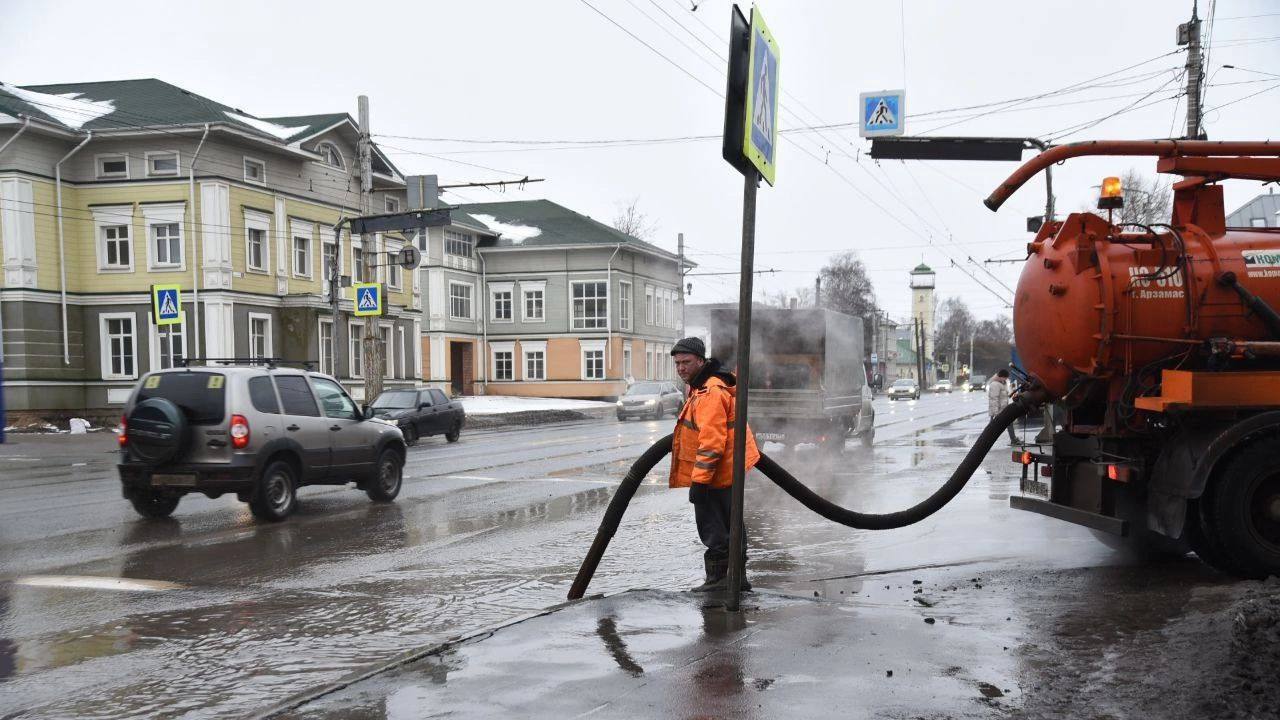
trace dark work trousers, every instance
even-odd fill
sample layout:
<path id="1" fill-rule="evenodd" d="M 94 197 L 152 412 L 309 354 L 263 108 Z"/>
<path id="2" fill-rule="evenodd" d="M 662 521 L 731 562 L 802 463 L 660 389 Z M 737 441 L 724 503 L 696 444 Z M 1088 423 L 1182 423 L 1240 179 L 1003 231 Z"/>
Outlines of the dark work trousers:
<path id="1" fill-rule="evenodd" d="M 705 555 L 706 561 L 726 561 L 729 557 L 731 508 L 732 504 L 732 488 L 716 489 L 701 483 L 693 483 L 690 488 L 690 502 L 694 504 L 695 518 L 700 539 L 707 548 Z M 743 530 L 745 538 L 745 524 Z"/>

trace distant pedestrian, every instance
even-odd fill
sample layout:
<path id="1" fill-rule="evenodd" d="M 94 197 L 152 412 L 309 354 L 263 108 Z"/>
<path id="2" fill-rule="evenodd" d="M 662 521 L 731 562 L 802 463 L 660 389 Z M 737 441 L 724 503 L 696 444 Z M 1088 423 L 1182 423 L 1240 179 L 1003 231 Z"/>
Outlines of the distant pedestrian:
<path id="1" fill-rule="evenodd" d="M 1001 368 L 987 384 L 989 418 L 993 418 L 1009 405 L 1010 401 L 1009 378 L 1009 370 Z M 1017 444 L 1017 437 L 1011 425 L 1006 428 L 1011 444 Z"/>
<path id="2" fill-rule="evenodd" d="M 734 448 L 735 442 L 736 376 L 722 368 L 719 360 L 706 358 L 705 345 L 701 339 L 693 337 L 680 340 L 671 350 L 677 374 L 689 387 L 689 393 L 677 419 L 671 456 L 670 488 L 688 487 L 700 539 L 707 548 L 704 554 L 705 582 L 694 589 L 695 593 L 724 589 L 727 585 Z M 744 439 L 746 471 L 754 467 L 760 456 L 752 433 L 748 428 Z M 742 589 L 751 589 L 744 577 Z"/>

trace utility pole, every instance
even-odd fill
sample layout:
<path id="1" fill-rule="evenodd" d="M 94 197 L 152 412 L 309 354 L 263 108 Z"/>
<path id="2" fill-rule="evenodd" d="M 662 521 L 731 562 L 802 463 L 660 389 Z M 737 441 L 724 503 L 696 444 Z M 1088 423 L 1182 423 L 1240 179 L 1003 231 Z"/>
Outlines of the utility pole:
<path id="1" fill-rule="evenodd" d="M 684 236 L 682 232 L 678 234 L 678 267 L 679 281 L 678 296 L 680 304 L 681 314 L 681 337 L 685 336 L 686 328 L 685 297 L 685 263 Z M 634 297 L 632 301 L 634 304 Z"/>
<path id="2" fill-rule="evenodd" d="M 385 365 L 377 316 L 366 316 L 364 325 L 363 352 L 364 395 L 366 403 L 371 402 L 382 392 Z M 371 213 L 373 184 L 372 171 L 372 150 L 369 101 L 367 96 L 361 94 L 358 98 L 359 132 L 358 150 L 360 167 L 360 209 L 362 217 Z M 362 237 L 362 252 L 366 274 L 369 267 L 378 264 L 378 254 L 373 242 L 373 237 Z M 354 282 L 362 282 L 365 278 L 355 278 Z M 383 302 L 385 308 L 386 300 L 384 291 Z M 375 268 L 374 279 L 378 275 Z"/>
<path id="3" fill-rule="evenodd" d="M 1202 112 L 1201 106 L 1203 71 L 1202 63 L 1203 61 L 1197 3 L 1193 1 L 1193 12 L 1190 22 L 1179 26 L 1178 39 L 1180 45 L 1188 45 L 1186 66 L 1187 84 L 1186 139 L 1201 139 L 1201 131 L 1200 123 Z"/>
<path id="4" fill-rule="evenodd" d="M 955 339 L 953 347 L 951 369 L 951 377 L 947 379 L 954 380 L 959 375 L 958 368 L 958 361 L 960 336 L 958 332 L 955 335 Z"/>
<path id="5" fill-rule="evenodd" d="M 973 362 L 974 364 L 973 356 L 974 336 L 971 331 L 969 347 L 969 377 L 972 378 L 974 369 Z"/>
<path id="6" fill-rule="evenodd" d="M 822 307 L 821 298 L 821 276 L 815 278 L 814 301 L 814 307 L 818 308 Z"/>

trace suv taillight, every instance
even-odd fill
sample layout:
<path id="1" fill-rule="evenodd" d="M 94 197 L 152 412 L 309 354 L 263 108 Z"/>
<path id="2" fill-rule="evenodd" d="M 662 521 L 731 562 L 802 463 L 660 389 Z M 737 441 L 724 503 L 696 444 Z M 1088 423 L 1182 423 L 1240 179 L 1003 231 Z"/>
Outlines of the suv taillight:
<path id="1" fill-rule="evenodd" d="M 247 419 L 241 415 L 236 414 L 232 416 L 229 430 L 232 446 L 237 449 L 243 449 L 249 444 L 250 438 L 250 429 Z"/>
<path id="2" fill-rule="evenodd" d="M 128 442 L 127 433 L 127 415 L 122 415 L 118 437 L 118 442 L 121 447 L 126 446 Z"/>

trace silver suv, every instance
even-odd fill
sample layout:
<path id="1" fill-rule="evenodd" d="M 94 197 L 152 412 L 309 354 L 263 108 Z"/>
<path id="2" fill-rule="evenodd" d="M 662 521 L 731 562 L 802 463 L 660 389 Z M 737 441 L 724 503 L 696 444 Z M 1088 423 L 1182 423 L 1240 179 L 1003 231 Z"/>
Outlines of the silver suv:
<path id="1" fill-rule="evenodd" d="M 341 485 L 354 481 L 374 502 L 392 502 L 400 490 L 406 449 L 401 431 L 359 408 L 336 380 L 324 374 L 269 365 L 190 367 L 160 371 L 142 377 L 126 406 L 119 438 L 121 454 L 118 466 L 124 496 L 141 515 L 152 518 L 169 517 L 184 494 L 199 492 L 211 498 L 234 492 L 260 520 L 279 521 L 297 509 L 297 489 L 303 485 Z"/>

